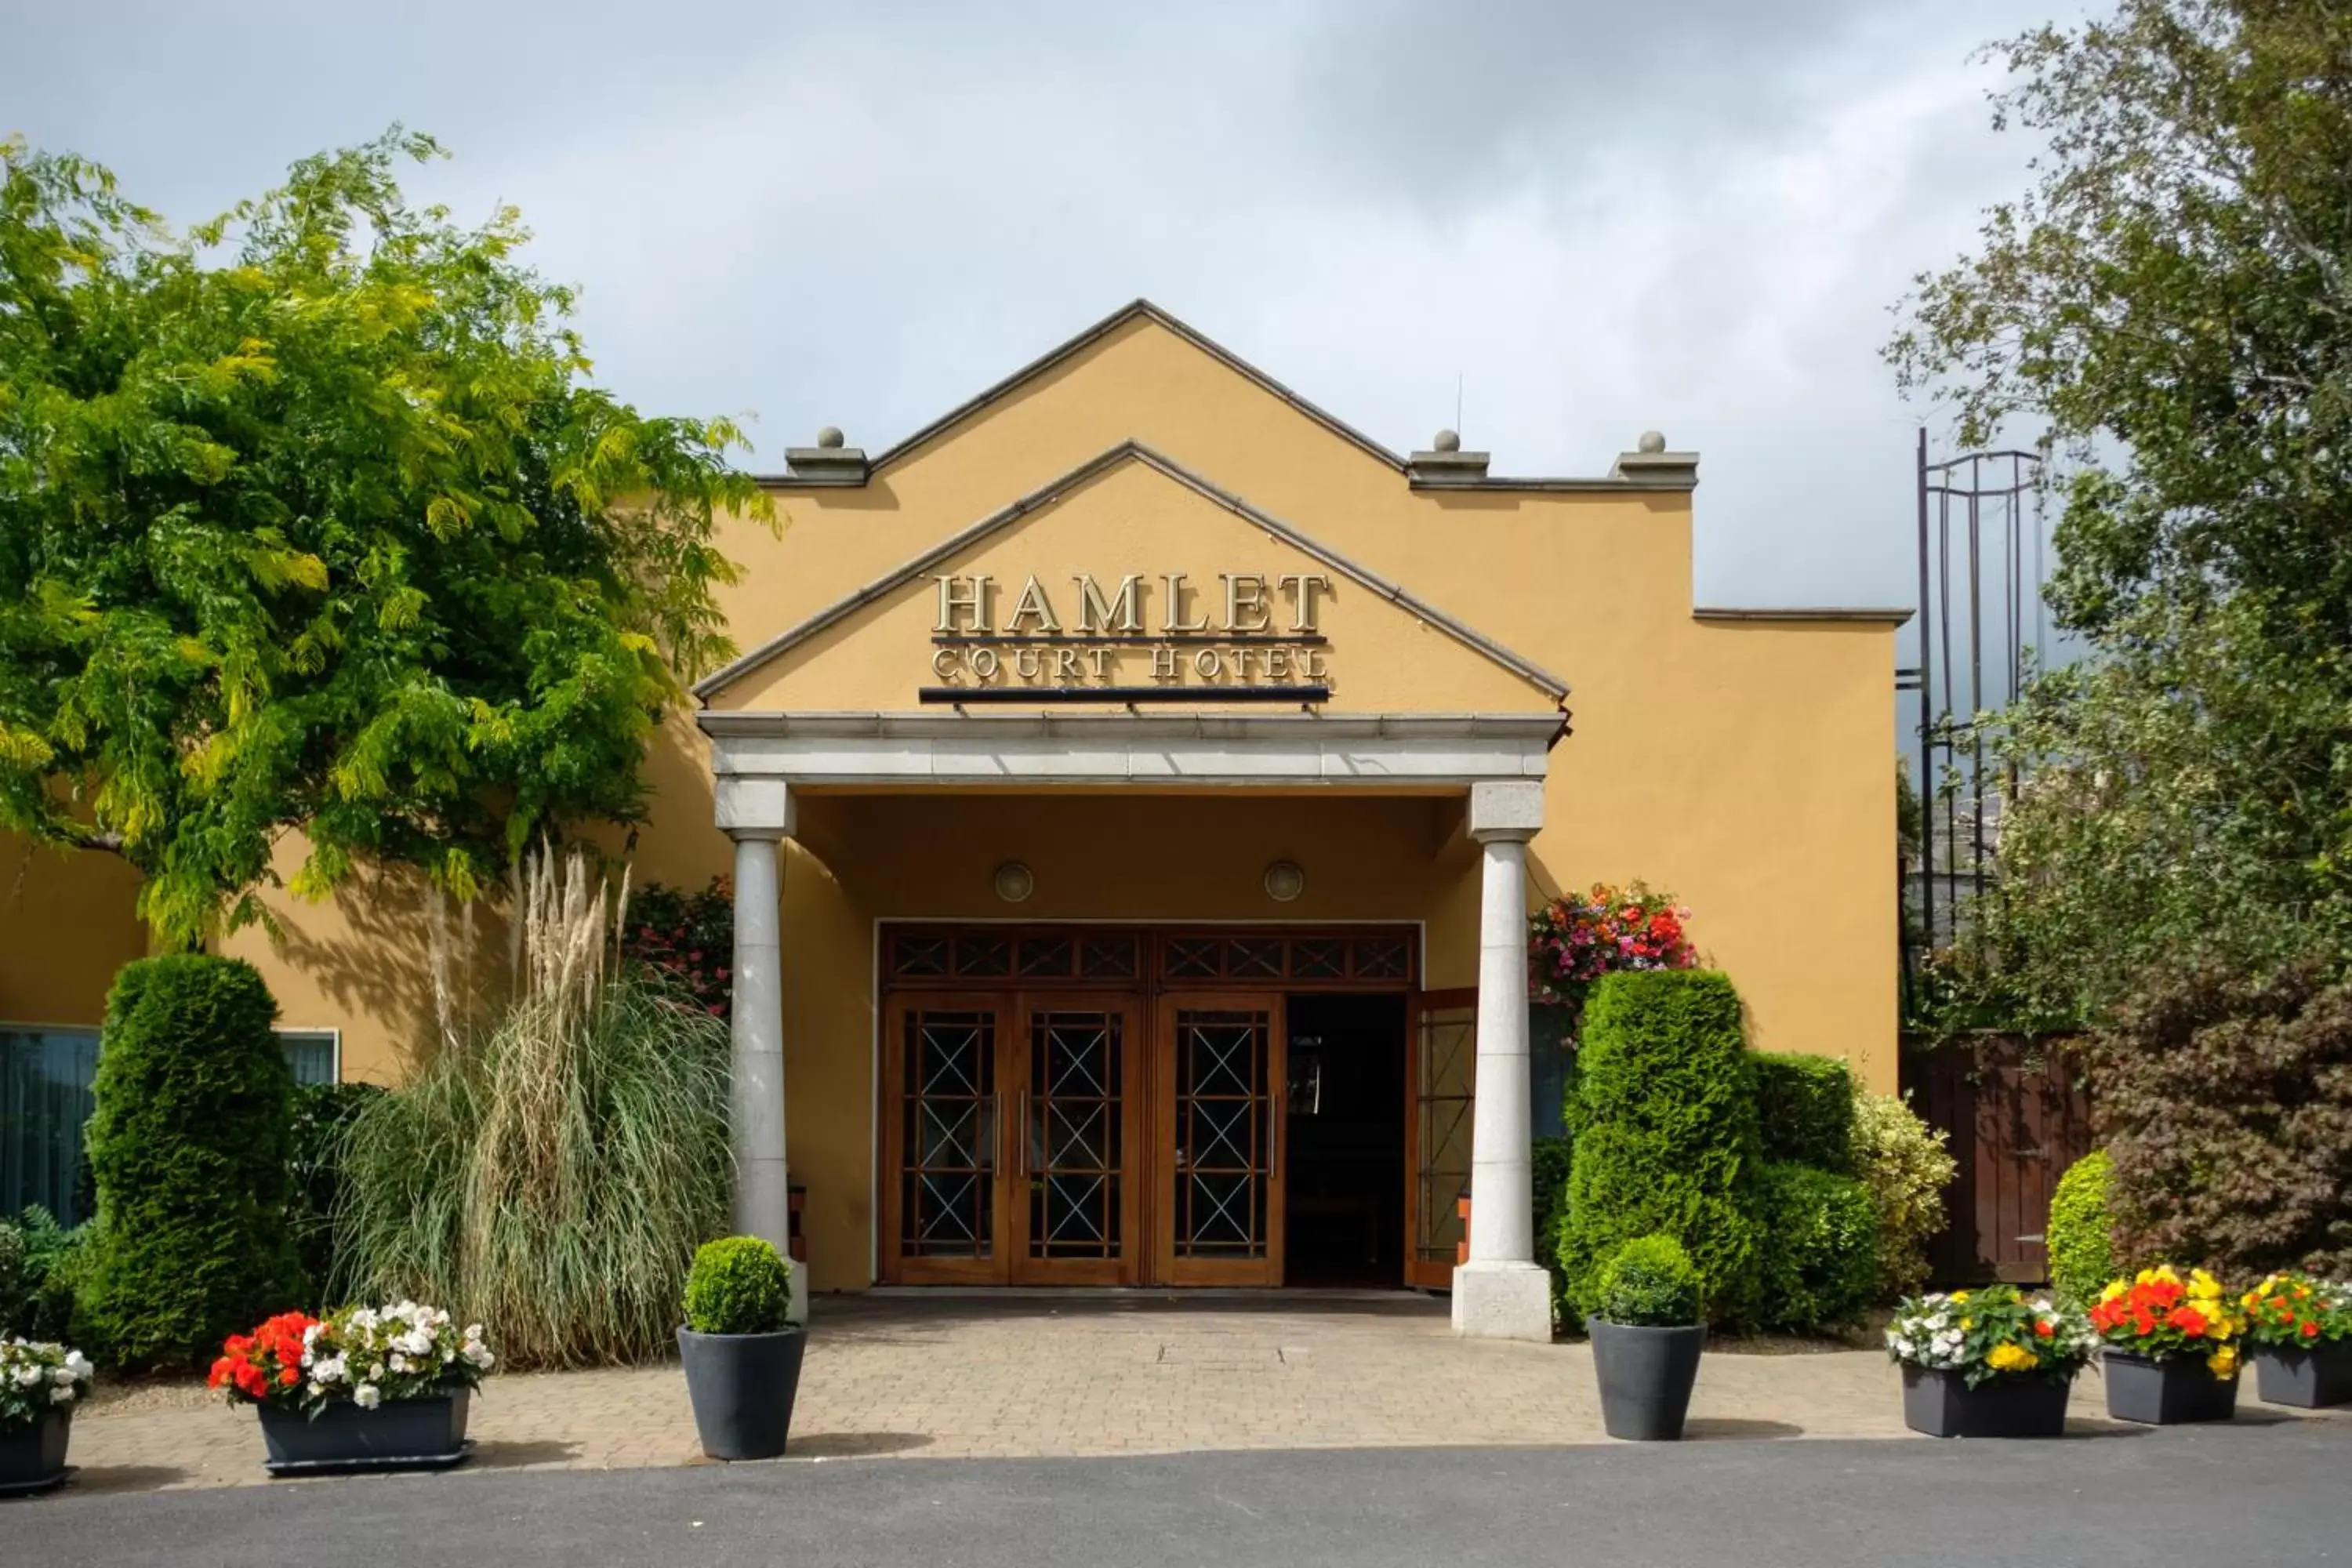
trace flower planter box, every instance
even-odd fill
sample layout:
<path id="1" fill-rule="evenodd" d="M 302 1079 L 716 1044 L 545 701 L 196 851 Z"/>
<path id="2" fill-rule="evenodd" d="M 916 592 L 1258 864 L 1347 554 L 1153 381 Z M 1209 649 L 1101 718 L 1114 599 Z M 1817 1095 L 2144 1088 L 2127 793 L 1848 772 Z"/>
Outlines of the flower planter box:
<path id="1" fill-rule="evenodd" d="M 2109 1415 L 2116 1419 L 2152 1425 L 2227 1421 L 2234 1415 L 2239 1381 L 2237 1374 L 2219 1379 L 2207 1367 L 2203 1354 L 2174 1356 L 2158 1360 L 2108 1348 L 2101 1357 Z"/>
<path id="2" fill-rule="evenodd" d="M 32 1422 L 0 1430 L 0 1495 L 37 1491 L 59 1484 L 68 1473 L 66 1460 L 70 1427 L 70 1408 L 60 1408 L 46 1413 Z"/>
<path id="3" fill-rule="evenodd" d="M 470 1448 L 466 1436 L 471 1391 L 460 1388 L 443 1394 L 386 1402 L 371 1410 L 344 1400 L 325 1405 L 314 1417 L 265 1404 L 258 1410 L 267 1453 L 266 1468 L 273 1474 L 339 1469 L 446 1468 L 463 1461 Z"/>
<path id="4" fill-rule="evenodd" d="M 699 1333 L 682 1326 L 677 1335 L 700 1445 L 707 1457 L 728 1461 L 773 1458 L 784 1453 L 805 1346 L 806 1331 L 797 1326 L 775 1332 L 734 1335 Z"/>
<path id="5" fill-rule="evenodd" d="M 2303 1408 L 2319 1408 L 2352 1404 L 2352 1341 L 2311 1346 L 2262 1346 L 2254 1352 L 2258 1398 L 2266 1403 Z"/>
<path id="6" fill-rule="evenodd" d="M 1959 1373 L 1905 1364 L 1903 1368 L 1905 1422 L 1910 1429 L 1935 1437 L 1994 1438 L 2056 1437 L 2063 1435 L 2071 1384 L 2032 1373 L 1999 1374 L 1970 1389 Z"/>
<path id="7" fill-rule="evenodd" d="M 1628 1440 L 1678 1440 L 1682 1434 L 1706 1338 L 1706 1327 L 1647 1327 L 1618 1324 L 1596 1318 L 1588 1321 L 1606 1432 L 1610 1436 Z"/>

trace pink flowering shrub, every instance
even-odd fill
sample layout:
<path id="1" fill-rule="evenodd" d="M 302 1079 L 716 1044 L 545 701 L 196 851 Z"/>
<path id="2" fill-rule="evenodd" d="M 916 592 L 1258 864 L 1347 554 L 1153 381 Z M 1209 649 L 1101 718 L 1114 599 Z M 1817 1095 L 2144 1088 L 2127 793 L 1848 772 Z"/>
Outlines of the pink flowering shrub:
<path id="1" fill-rule="evenodd" d="M 649 884 L 632 896 L 626 912 L 626 952 L 658 976 L 679 988 L 712 1016 L 726 1017 L 730 1002 L 733 948 L 732 889 L 730 879 L 720 876 L 700 891 L 690 892 L 657 884 Z"/>

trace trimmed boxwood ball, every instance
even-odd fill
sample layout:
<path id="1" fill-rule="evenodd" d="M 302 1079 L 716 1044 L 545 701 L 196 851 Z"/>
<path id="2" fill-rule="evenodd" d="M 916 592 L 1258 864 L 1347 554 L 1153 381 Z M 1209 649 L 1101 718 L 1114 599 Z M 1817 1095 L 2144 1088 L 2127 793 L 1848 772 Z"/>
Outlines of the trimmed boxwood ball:
<path id="1" fill-rule="evenodd" d="M 1844 1174 L 1853 1174 L 1852 1153 L 1854 1122 L 1853 1075 L 1846 1061 L 1814 1055 L 1760 1051 L 1750 1054 L 1763 1152 L 1768 1160 L 1794 1162 Z"/>
<path id="2" fill-rule="evenodd" d="M 1682 1327 L 1697 1323 L 1702 1282 L 1685 1250 L 1673 1237 L 1655 1233 L 1627 1242 L 1601 1264 L 1593 1295 L 1596 1316 L 1616 1324 L 1643 1327 Z"/>
<path id="3" fill-rule="evenodd" d="M 1657 1232 L 1676 1237 L 1703 1279 L 1704 1315 L 1711 1321 L 1743 1321 L 1753 1309 L 1759 1247 L 1752 1195 L 1759 1157 L 1757 1120 L 1739 999 L 1727 976 L 1702 971 L 1649 971 L 1610 973 L 1593 990 L 1583 1022 L 1567 1218 L 1559 1227 L 1559 1257 L 1571 1302 L 1583 1313 L 1594 1310 L 1599 1265 L 1626 1241 Z"/>
<path id="4" fill-rule="evenodd" d="M 87 1142 L 98 1187 L 100 1216 L 79 1286 L 73 1332 L 117 1365 L 135 1369 L 184 1366 L 215 1351 L 224 1337 L 302 1301 L 302 1273 L 288 1217 L 293 1080 L 272 1027 L 277 1007 L 258 972 L 245 963 L 195 953 L 136 960 L 121 972 L 108 999 Z"/>
<path id="5" fill-rule="evenodd" d="M 685 1289 L 684 1305 L 688 1327 L 697 1333 L 735 1335 L 777 1332 L 789 1326 L 791 1264 L 767 1240 L 759 1237 L 731 1237 L 706 1243 L 697 1250 Z"/>
<path id="6" fill-rule="evenodd" d="M 1878 1219 L 1867 1188 L 1855 1179 L 1791 1162 L 1765 1162 L 1758 1187 L 1763 1274 L 1757 1319 L 1762 1328 L 1812 1333 L 1858 1322 L 1874 1298 L 1877 1276 Z"/>
<path id="7" fill-rule="evenodd" d="M 2054 1191 L 2047 1230 L 2047 1250 L 2052 1287 L 2060 1295 L 2083 1304 L 2094 1302 L 2106 1283 L 2119 1274 L 2113 1253 L 2112 1219 L 2107 1198 L 2113 1166 L 2105 1150 L 2095 1151 L 2072 1164 L 2062 1176 Z"/>

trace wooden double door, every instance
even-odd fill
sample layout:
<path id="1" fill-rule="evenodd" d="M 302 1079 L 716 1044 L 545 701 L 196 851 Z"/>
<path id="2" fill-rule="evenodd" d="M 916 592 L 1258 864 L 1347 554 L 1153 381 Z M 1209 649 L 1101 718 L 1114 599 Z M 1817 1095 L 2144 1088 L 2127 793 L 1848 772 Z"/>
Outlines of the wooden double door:
<path id="1" fill-rule="evenodd" d="M 1265 992 L 1190 991 L 1148 998 L 1141 990 L 923 991 L 890 995 L 884 1005 L 883 1279 L 901 1283 L 1274 1285 L 1281 1283 L 1286 1063 L 1282 995 Z"/>

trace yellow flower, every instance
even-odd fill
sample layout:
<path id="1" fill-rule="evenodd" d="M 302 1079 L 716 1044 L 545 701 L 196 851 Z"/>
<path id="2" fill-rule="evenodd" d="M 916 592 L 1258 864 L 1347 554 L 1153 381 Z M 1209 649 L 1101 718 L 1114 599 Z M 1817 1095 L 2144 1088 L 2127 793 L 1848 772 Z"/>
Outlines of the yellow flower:
<path id="1" fill-rule="evenodd" d="M 1973 1328 L 1973 1321 L 1971 1317 L 1963 1317 L 1959 1324 L 1960 1329 L 1964 1333 Z"/>
<path id="2" fill-rule="evenodd" d="M 2192 1273 L 2189 1288 L 2189 1294 L 2195 1299 L 2219 1300 L 2222 1294 L 2222 1288 L 2219 1279 L 2203 1268 L 2196 1268 Z"/>
<path id="3" fill-rule="evenodd" d="M 1967 1302 L 1970 1298 L 1970 1293 L 1966 1290 L 1959 1290 L 1952 1293 L 1949 1299 L 1952 1302 L 1958 1304 Z"/>
<path id="4" fill-rule="evenodd" d="M 2128 1281 L 2119 1279 L 2109 1283 L 2102 1291 L 2101 1301 L 2105 1302 L 2114 1300 L 2126 1294 L 2130 1287 Z"/>
<path id="5" fill-rule="evenodd" d="M 2013 1342 L 2005 1342 L 1993 1348 L 1988 1354 L 1988 1363 L 1995 1370 L 2000 1372 L 2021 1372 L 2032 1370 L 2039 1364 L 2039 1357 L 2033 1352 Z"/>
<path id="6" fill-rule="evenodd" d="M 2223 1344 L 2211 1352 L 2207 1359 L 2208 1369 L 2218 1378 L 2226 1379 L 2234 1375 L 2239 1368 L 2236 1348 Z"/>

